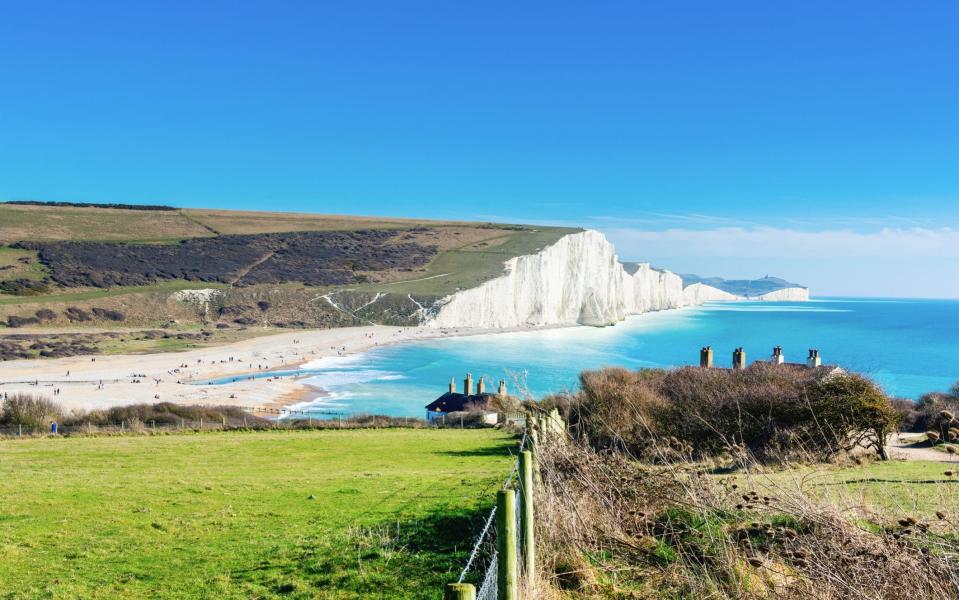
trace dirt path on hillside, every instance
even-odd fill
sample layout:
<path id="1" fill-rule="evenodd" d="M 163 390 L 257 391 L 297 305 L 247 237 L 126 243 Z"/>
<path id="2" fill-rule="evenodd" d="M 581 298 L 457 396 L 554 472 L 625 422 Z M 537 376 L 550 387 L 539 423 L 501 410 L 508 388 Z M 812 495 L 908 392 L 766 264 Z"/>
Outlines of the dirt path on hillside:
<path id="1" fill-rule="evenodd" d="M 957 462 L 949 454 L 932 448 L 932 447 L 920 445 L 926 438 L 923 434 L 894 433 L 888 437 L 886 446 L 890 459 L 931 461 L 942 462 Z"/>
<path id="2" fill-rule="evenodd" d="M 235 285 L 253 269 L 273 257 L 276 252 L 271 250 L 252 263 L 245 267 L 240 269 L 234 279 L 230 281 L 230 285 Z"/>

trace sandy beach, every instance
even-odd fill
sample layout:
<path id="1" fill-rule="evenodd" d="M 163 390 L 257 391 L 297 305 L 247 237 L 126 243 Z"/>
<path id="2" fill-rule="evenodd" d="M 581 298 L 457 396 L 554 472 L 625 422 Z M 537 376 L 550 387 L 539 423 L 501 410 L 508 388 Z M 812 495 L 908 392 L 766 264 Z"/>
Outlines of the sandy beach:
<path id="1" fill-rule="evenodd" d="M 273 377 L 268 372 L 293 368 L 318 358 L 356 354 L 376 347 L 412 340 L 485 333 L 480 330 L 446 330 L 418 327 L 365 326 L 341 329 L 288 331 L 214 347 L 181 352 L 130 355 L 80 356 L 65 358 L 0 362 L 0 393 L 24 392 L 42 395 L 56 401 L 66 410 L 85 410 L 141 403 L 173 402 L 182 404 L 233 405 L 251 409 L 276 408 L 302 402 L 323 392 L 302 383 L 302 377 Z M 229 385 L 196 385 L 195 382 L 225 377 L 254 376 Z"/>

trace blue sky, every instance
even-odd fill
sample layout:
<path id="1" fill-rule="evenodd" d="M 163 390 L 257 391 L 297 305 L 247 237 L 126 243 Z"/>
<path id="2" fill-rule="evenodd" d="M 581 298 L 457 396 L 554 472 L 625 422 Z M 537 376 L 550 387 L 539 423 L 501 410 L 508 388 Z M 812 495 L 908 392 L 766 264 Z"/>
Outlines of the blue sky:
<path id="1" fill-rule="evenodd" d="M 0 39 L 0 198 L 157 203 L 190 206 L 578 224 L 607 232 L 626 259 L 645 259 L 674 270 L 743 277 L 773 273 L 805 283 L 821 294 L 959 297 L 959 13 L 959 2 L 823 2 L 515 3 L 389 2 L 52 3 L 38 2 L 3 4 Z"/>

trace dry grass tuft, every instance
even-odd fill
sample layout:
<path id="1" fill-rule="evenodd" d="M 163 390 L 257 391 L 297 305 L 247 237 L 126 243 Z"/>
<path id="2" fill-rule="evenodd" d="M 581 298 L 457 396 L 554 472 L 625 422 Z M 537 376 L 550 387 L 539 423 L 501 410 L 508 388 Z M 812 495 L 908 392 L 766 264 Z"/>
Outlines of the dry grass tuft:
<path id="1" fill-rule="evenodd" d="M 875 598 L 889 599 L 946 598 L 959 596 L 959 566 L 955 561 L 957 532 L 941 510 L 930 524 L 917 515 L 871 515 L 874 521 L 886 526 L 870 526 L 855 518 L 838 500 L 810 495 L 800 479 L 793 484 L 770 476 L 747 455 L 741 459 L 738 479 L 717 476 L 692 460 L 655 464 L 641 462 L 621 451 L 595 449 L 573 440 L 541 449 L 539 457 L 544 481 L 539 504 L 542 575 L 553 592 L 579 598 L 820 598 L 824 599 Z M 661 452 L 674 452 L 667 439 Z"/>

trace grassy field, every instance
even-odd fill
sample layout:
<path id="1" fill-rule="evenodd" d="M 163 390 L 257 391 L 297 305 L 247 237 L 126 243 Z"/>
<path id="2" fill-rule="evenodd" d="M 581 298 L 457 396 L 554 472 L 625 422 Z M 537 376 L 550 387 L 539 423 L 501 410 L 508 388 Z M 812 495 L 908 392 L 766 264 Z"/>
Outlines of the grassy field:
<path id="1" fill-rule="evenodd" d="M 19 279 L 40 280 L 46 275 L 46 270 L 43 265 L 39 263 L 36 252 L 32 251 L 6 247 L 0 247 L 0 281 L 5 280 Z"/>
<path id="2" fill-rule="evenodd" d="M 83 288 L 77 292 L 75 288 L 64 288 L 51 293 L 38 296 L 17 296 L 0 294 L 0 305 L 27 305 L 60 302 L 78 302 L 96 300 L 132 294 L 159 292 L 172 292 L 185 289 L 210 288 L 227 288 L 226 284 L 214 282 L 201 282 L 181 280 L 172 280 L 151 285 L 104 288 Z"/>
<path id="3" fill-rule="evenodd" d="M 767 474 L 753 474 L 749 479 L 754 487 L 773 495 L 783 490 L 802 490 L 812 497 L 819 497 L 849 511 L 850 516 L 879 524 L 893 516 L 920 516 L 928 519 L 938 510 L 951 514 L 959 514 L 959 462 L 944 453 L 942 462 L 917 460 L 896 460 L 870 463 L 866 465 L 842 467 L 825 465 L 805 466 L 784 470 L 774 470 Z M 743 476 L 734 476 L 744 489 L 750 486 Z M 950 470 L 954 475 L 945 475 Z"/>
<path id="4" fill-rule="evenodd" d="M 176 211 L 143 211 L 116 209 L 4 205 L 0 203 L 0 243 L 7 244 L 24 240 L 38 241 L 57 240 L 138 241 L 163 241 L 193 237 L 207 237 L 215 235 L 203 226 Z"/>
<path id="5" fill-rule="evenodd" d="M 174 211 L 152 211 L 62 206 L 0 205 L 0 243 L 6 244 L 23 240 L 41 241 L 52 240 L 114 241 L 137 242 L 162 242 L 197 237 L 209 237 L 214 235 L 304 231 L 367 229 L 392 229 L 417 226 L 444 226 L 457 224 L 452 222 L 391 218 L 309 214 L 201 209 L 182 209 Z"/>
<path id="6" fill-rule="evenodd" d="M 143 437 L 36 439 L 0 443 L 0 598 L 316 598 L 435 598 L 465 560 L 468 542 L 510 466 L 511 437 L 488 430 L 363 430 L 359 431 L 234 433 Z"/>
<path id="7" fill-rule="evenodd" d="M 379 217 L 270 212 L 200 209 L 180 209 L 180 213 L 195 222 L 222 235 L 296 231 L 314 231 L 372 229 L 394 229 L 421 226 L 435 226 L 460 225 L 465 224 L 460 222 Z"/>

